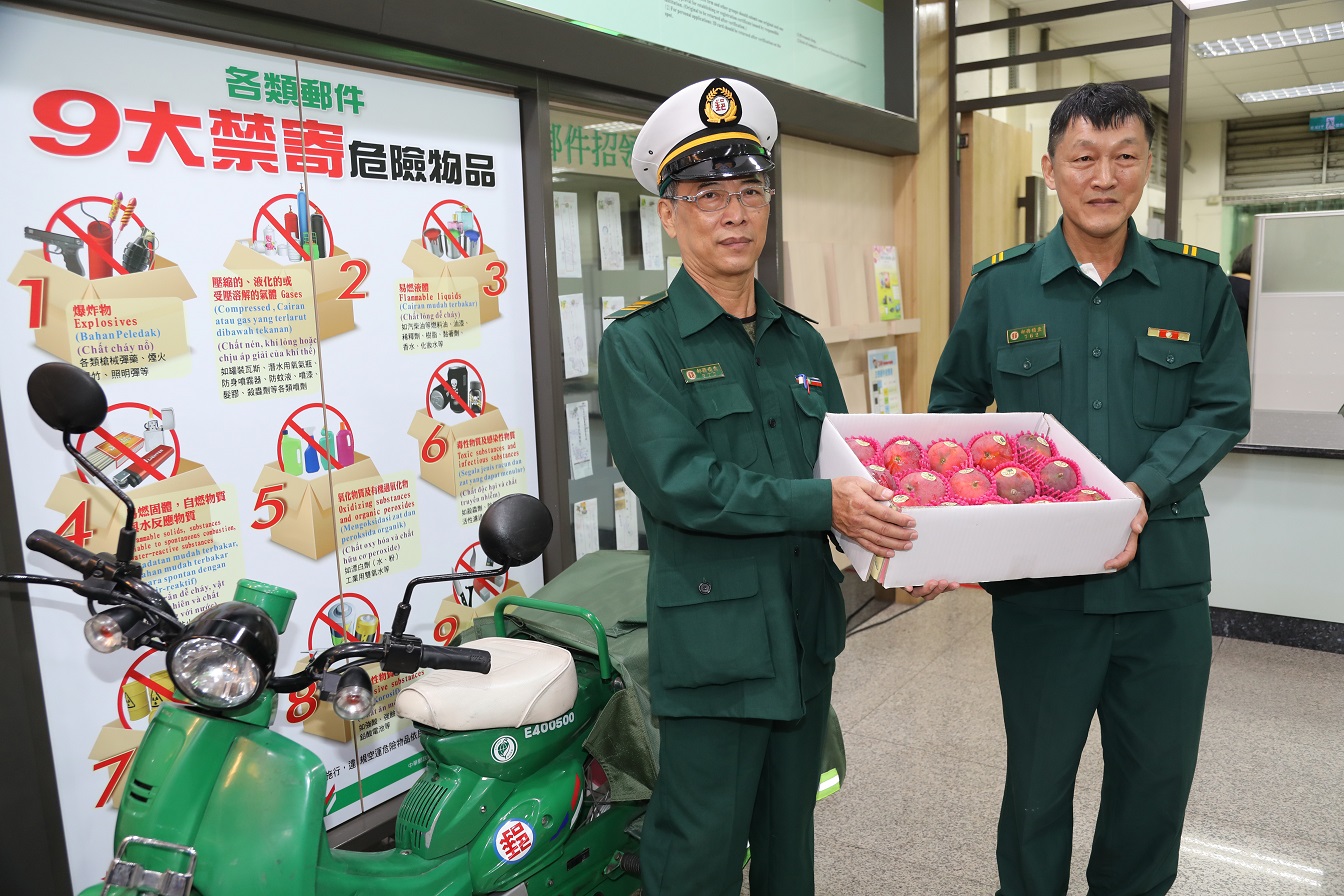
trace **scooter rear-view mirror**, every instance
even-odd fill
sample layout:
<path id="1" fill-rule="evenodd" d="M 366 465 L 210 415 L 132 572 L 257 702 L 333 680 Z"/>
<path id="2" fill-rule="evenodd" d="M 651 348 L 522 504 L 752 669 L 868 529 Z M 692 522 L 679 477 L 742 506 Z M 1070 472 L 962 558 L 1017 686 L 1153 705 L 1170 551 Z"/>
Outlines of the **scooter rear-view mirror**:
<path id="1" fill-rule="evenodd" d="M 489 559 L 507 568 L 525 565 L 538 557 L 549 542 L 553 529 L 553 520 L 545 504 L 535 497 L 524 494 L 512 494 L 499 499 L 488 508 L 479 523 L 479 540 L 482 549 Z"/>
<path id="2" fill-rule="evenodd" d="M 109 407 L 104 391 L 91 375 L 77 367 L 63 362 L 49 362 L 35 368 L 28 379 L 27 388 L 30 404 L 42 421 L 50 427 L 63 433 L 82 434 L 90 432 L 103 424 Z"/>

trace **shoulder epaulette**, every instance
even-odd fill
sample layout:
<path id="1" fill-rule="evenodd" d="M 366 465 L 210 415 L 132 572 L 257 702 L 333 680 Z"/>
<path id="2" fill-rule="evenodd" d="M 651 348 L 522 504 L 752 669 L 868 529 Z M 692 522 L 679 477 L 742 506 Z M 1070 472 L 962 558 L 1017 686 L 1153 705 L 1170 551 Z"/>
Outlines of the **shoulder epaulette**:
<path id="1" fill-rule="evenodd" d="M 1028 253 L 1035 247 L 1035 243 L 1024 243 L 990 256 L 974 265 L 971 270 L 972 276 L 996 264 Z"/>
<path id="2" fill-rule="evenodd" d="M 665 290 L 663 293 L 654 295 L 634 302 L 607 315 L 605 319 L 612 320 L 620 320 L 636 313 L 666 298 L 668 293 Z"/>
<path id="3" fill-rule="evenodd" d="M 1154 239 L 1150 241 L 1154 247 L 1175 254 L 1190 257 L 1216 265 L 1219 263 L 1219 253 L 1208 249 L 1188 244 L 1184 244 L 1163 239 Z"/>
<path id="4" fill-rule="evenodd" d="M 780 302 L 776 301 L 776 303 L 780 309 L 804 320 L 816 326 L 820 326 L 818 322 L 810 317 Z"/>

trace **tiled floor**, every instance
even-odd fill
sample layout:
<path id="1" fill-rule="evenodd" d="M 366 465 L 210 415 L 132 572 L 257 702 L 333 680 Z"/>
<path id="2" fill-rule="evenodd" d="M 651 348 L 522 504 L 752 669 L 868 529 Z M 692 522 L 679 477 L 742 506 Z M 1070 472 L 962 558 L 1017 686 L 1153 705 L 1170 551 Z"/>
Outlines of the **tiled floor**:
<path id="1" fill-rule="evenodd" d="M 817 892 L 826 896 L 992 896 L 995 890 L 994 833 L 1002 784 L 1004 745 L 990 631 L 990 599 L 980 590 L 964 589 L 913 609 L 887 606 L 864 626 L 898 615 L 886 624 L 852 635 L 839 663 L 833 698 L 847 743 L 848 777 L 842 791 L 819 804 L 817 819 Z M 1344 655 L 1218 638 L 1215 649 L 1200 761 L 1188 812 L 1181 871 L 1171 896 L 1344 896 Z M 1100 786 L 1101 754 L 1095 724 L 1078 777 L 1072 896 L 1087 893 L 1083 875 Z"/>

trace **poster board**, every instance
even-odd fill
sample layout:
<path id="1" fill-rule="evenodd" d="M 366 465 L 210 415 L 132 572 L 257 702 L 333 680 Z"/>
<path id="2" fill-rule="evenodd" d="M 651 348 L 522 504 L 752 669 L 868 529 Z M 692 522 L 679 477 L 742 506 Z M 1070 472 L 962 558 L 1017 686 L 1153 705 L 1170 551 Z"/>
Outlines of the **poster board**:
<path id="1" fill-rule="evenodd" d="M 481 568 L 475 523 L 492 496 L 537 489 L 518 102 L 506 96 L 0 5 L 1 158 L 15 171 L 0 218 L 0 390 L 21 532 L 46 527 L 99 549 L 122 520 L 26 406 L 25 381 L 35 365 L 70 360 L 99 377 L 112 407 L 103 429 L 78 443 L 118 474 L 146 467 L 136 487 L 138 552 L 151 579 L 185 617 L 231 597 L 234 579 L 244 576 L 292 588 L 300 594 L 277 663 L 285 671 L 336 639 L 379 638 L 409 577 L 457 569 Z M 93 654 L 80 635 L 84 607 L 61 592 L 35 589 L 32 610 L 71 875 L 79 888 L 99 878 L 108 863 L 121 776 L 152 712 L 169 696 L 161 654 Z M 395 690 L 380 685 L 376 716 L 355 731 L 335 729 L 298 698 L 283 700 L 274 730 L 312 749 L 328 769 L 328 827 L 407 789 L 415 778 L 419 748 L 409 726 L 390 715 Z M 409 633 L 440 644 L 501 590 L 532 591 L 541 583 L 540 563 L 468 593 L 444 585 L 417 591 Z M 479 418 L 498 422 L 471 444 L 455 440 L 453 458 L 471 457 L 472 469 L 426 477 L 425 468 L 444 461 L 448 431 Z M 25 552 L 26 572 L 65 575 L 53 561 Z M 104 59 L 116 48 L 110 65 L 56 66 L 51 59 Z M 422 439 L 407 432 L 407 421 L 422 414 L 429 425 Z"/>

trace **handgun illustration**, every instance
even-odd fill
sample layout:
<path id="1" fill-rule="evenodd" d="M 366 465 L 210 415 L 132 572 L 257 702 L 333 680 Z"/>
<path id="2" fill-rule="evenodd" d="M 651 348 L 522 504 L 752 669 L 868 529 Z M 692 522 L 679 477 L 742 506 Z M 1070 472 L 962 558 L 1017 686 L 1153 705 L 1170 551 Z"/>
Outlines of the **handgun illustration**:
<path id="1" fill-rule="evenodd" d="M 83 241 L 79 238 L 41 230 L 25 226 L 24 231 L 25 237 L 43 243 L 49 251 L 59 254 L 63 258 L 66 268 L 71 272 L 77 275 L 84 276 L 85 272 L 78 255 L 79 249 L 83 247 Z"/>

